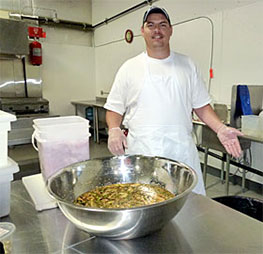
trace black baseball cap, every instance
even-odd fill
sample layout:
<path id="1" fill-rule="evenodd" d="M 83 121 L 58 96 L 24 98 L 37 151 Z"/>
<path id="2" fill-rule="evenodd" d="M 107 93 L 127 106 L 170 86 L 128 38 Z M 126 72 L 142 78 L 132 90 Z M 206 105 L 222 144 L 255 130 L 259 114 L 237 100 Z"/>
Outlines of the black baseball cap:
<path id="1" fill-rule="evenodd" d="M 158 6 L 153 6 L 149 8 L 145 13 L 143 17 L 143 25 L 146 22 L 149 15 L 155 13 L 160 13 L 164 15 L 168 21 L 171 26 L 171 24 L 170 19 L 168 14 L 166 10 L 164 8 L 156 7 Z"/>

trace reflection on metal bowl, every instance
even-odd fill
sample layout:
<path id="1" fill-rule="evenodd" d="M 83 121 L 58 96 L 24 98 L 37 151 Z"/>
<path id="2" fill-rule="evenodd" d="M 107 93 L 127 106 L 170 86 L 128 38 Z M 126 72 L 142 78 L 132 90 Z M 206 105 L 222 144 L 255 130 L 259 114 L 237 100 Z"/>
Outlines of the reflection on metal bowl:
<path id="1" fill-rule="evenodd" d="M 79 228 L 97 236 L 108 237 L 112 239 L 130 239 L 146 235 L 160 229 L 178 213 L 184 204 L 188 195 L 196 185 L 197 181 L 197 175 L 193 170 L 184 164 L 171 160 L 159 157 L 153 157 L 137 155 L 126 155 L 124 156 L 99 158 L 76 163 L 62 169 L 48 180 L 48 191 L 58 202 L 60 208 L 64 215 L 74 224 Z M 97 186 L 119 183 L 135 183 L 157 184 L 175 194 L 175 198 L 151 205 L 126 209 L 106 209 L 82 207 L 73 204 L 73 202 L 80 194 L 93 189 Z"/>

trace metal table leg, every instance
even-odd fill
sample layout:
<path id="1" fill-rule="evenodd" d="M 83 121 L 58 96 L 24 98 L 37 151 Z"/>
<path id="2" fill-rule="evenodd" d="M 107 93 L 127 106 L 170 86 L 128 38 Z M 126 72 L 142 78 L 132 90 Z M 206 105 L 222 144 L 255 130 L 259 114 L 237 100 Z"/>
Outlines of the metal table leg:
<path id="1" fill-rule="evenodd" d="M 207 170 L 208 154 L 208 149 L 209 151 L 208 147 L 205 147 L 205 154 L 204 159 L 203 174 L 204 186 L 206 186 L 206 182 Z"/>
<path id="2" fill-rule="evenodd" d="M 98 112 L 98 108 L 96 107 L 94 107 L 95 112 L 94 117 L 94 136 L 96 137 L 96 141 L 95 142 L 97 143 L 101 142 L 99 140 L 99 121 Z"/>
<path id="3" fill-rule="evenodd" d="M 93 107 L 93 130 L 94 138 L 94 142 L 98 142 L 97 136 L 98 136 L 97 132 L 99 131 L 97 131 L 98 127 L 98 122 L 97 117 L 98 119 L 97 115 L 98 116 L 97 108 L 95 107 Z"/>
<path id="4" fill-rule="evenodd" d="M 242 169 L 242 193 L 246 192 L 245 185 L 246 176 L 246 172 L 245 169 Z"/>
<path id="5" fill-rule="evenodd" d="M 78 112 L 77 105 L 73 105 L 75 106 L 75 115 L 78 115 Z"/>
<path id="6" fill-rule="evenodd" d="M 224 167 L 225 163 L 224 160 L 222 160 L 221 165 L 221 176 L 220 174 L 221 183 L 224 183 Z M 224 158 L 224 153 L 222 153 L 222 154 Z"/>
<path id="7" fill-rule="evenodd" d="M 245 188 L 246 174 L 246 170 L 244 169 L 242 169 L 242 192 L 244 193 L 246 191 Z M 246 148 L 243 152 L 243 163 L 248 166 L 250 166 L 250 165 L 247 160 L 247 150 Z"/>
<path id="8" fill-rule="evenodd" d="M 226 195 L 229 195 L 229 180 L 230 164 L 230 156 L 228 153 L 226 156 L 226 185 L 225 189 L 226 191 Z"/>

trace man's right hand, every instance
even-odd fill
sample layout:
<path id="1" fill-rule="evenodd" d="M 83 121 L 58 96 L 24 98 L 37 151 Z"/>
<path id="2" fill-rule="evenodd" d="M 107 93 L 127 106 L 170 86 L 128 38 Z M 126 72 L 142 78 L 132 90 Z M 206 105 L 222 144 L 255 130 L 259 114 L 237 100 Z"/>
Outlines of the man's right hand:
<path id="1" fill-rule="evenodd" d="M 125 148 L 127 148 L 127 139 L 122 130 L 118 127 L 114 128 L 111 128 L 109 131 L 108 136 L 109 134 L 108 141 L 108 148 L 112 154 L 117 155 L 123 155 L 125 152 Z"/>

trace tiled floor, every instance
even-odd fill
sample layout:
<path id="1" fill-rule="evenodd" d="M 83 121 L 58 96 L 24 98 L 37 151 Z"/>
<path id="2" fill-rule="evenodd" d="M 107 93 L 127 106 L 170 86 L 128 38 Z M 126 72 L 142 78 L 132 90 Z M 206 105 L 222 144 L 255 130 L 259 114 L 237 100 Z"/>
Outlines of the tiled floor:
<path id="1" fill-rule="evenodd" d="M 30 144 L 26 145 L 16 146 L 9 150 L 9 156 L 19 163 L 19 165 L 23 165 L 22 169 L 25 170 L 27 164 L 32 167 L 32 163 L 35 163 L 38 159 L 38 154 L 33 148 Z M 225 184 L 222 184 L 219 178 L 210 174 L 207 174 L 207 196 L 212 198 L 221 196 L 225 196 Z M 106 140 L 101 140 L 100 144 L 95 143 L 91 138 L 90 141 L 90 157 L 93 158 L 111 156 L 111 154 L 108 150 Z M 240 185 L 233 185 L 230 181 L 229 191 L 229 195 L 237 195 L 250 197 L 254 198 L 263 199 L 262 189 L 258 191 L 247 190 L 243 193 Z"/>
<path id="2" fill-rule="evenodd" d="M 210 174 L 207 175 L 206 195 L 212 198 L 226 195 L 225 189 L 225 185 L 224 183 L 222 184 L 219 178 Z M 246 188 L 245 192 L 242 192 L 242 190 L 241 186 L 237 184 L 235 185 L 233 185 L 230 181 L 229 188 L 229 195 L 234 196 L 239 195 L 237 196 L 253 197 L 251 198 L 263 199 L 263 193 L 257 192 L 251 190 L 247 190 Z"/>

